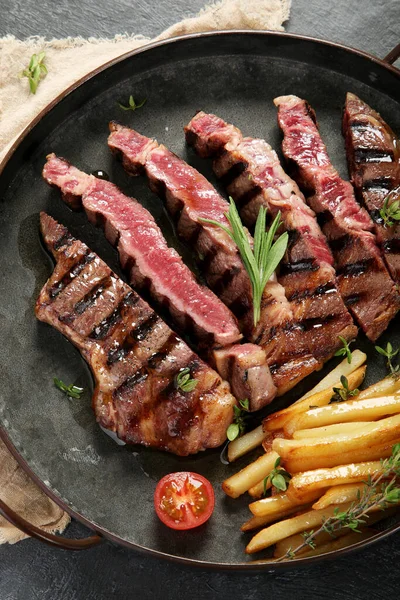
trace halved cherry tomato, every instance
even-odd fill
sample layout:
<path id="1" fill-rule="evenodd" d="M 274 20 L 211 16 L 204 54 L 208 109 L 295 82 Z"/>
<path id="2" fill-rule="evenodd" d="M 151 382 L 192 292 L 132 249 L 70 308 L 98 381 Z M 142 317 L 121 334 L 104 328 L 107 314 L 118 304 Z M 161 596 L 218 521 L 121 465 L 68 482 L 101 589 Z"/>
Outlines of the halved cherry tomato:
<path id="1" fill-rule="evenodd" d="M 157 515 L 164 524 L 171 528 L 178 530 L 185 530 L 194 528 L 206 522 L 210 517 L 214 509 L 215 501 L 214 491 L 211 484 L 207 479 L 200 475 L 192 472 L 177 472 L 166 475 L 162 478 L 157 485 L 154 496 L 154 504 Z"/>

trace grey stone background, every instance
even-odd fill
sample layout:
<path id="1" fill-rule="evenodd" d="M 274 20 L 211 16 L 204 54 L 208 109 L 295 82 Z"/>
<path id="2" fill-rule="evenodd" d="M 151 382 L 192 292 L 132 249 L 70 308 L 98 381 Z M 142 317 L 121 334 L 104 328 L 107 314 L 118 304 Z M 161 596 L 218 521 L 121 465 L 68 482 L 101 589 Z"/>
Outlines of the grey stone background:
<path id="1" fill-rule="evenodd" d="M 400 585 L 400 535 L 397 534 L 366 551 L 307 569 L 286 571 L 275 575 L 231 573 L 193 569 L 146 557 L 109 544 L 81 553 L 57 551 L 30 540 L 11 546 L 0 546 L 0 600 L 104 600 L 114 598 L 120 600 L 181 599 L 200 600 L 228 599 L 265 600 L 272 597 L 276 600 L 320 600 L 385 600 L 398 597 Z M 0 0 L 0 35 L 13 34 L 22 39 L 31 35 L 43 35 L 47 37 L 84 36 L 109 37 L 121 32 L 136 33 L 153 36 L 182 18 L 194 15 L 203 5 L 203 0 Z M 343 43 L 383 57 L 400 41 L 400 0 L 293 0 L 291 19 L 286 25 L 287 31 L 313 36 Z M 68 530 L 68 536 L 83 536 L 86 529 L 74 522 Z"/>

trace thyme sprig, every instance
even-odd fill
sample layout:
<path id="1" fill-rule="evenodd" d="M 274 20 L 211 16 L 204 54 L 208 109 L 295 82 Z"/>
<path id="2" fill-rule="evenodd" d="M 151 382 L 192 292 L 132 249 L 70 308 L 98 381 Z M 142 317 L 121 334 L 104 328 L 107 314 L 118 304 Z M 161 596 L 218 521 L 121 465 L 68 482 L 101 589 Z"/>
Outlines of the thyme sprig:
<path id="1" fill-rule="evenodd" d="M 359 394 L 359 389 L 355 389 L 351 390 L 349 388 L 348 379 L 343 374 L 340 379 L 342 386 L 341 388 L 332 388 L 335 393 L 332 397 L 329 403 L 333 403 L 346 401 L 351 397 L 355 396 Z"/>
<path id="2" fill-rule="evenodd" d="M 347 361 L 350 365 L 352 361 L 352 353 L 349 347 L 349 346 L 354 340 L 350 340 L 348 343 L 347 340 L 342 336 L 338 336 L 338 337 L 342 344 L 342 348 L 338 349 L 335 353 L 334 356 L 345 356 L 347 357 Z"/>
<path id="3" fill-rule="evenodd" d="M 189 367 L 186 367 L 177 374 L 175 378 L 175 385 L 176 389 L 180 389 L 184 392 L 189 392 L 193 391 L 196 387 L 198 383 L 198 379 L 191 378 L 190 369 Z"/>
<path id="4" fill-rule="evenodd" d="M 290 480 L 292 477 L 285 469 L 279 468 L 281 461 L 281 457 L 278 457 L 275 462 L 274 467 L 270 474 L 264 479 L 263 484 L 263 495 L 266 496 L 267 490 L 267 486 L 269 480 L 271 484 L 277 491 L 286 491 Z"/>
<path id="5" fill-rule="evenodd" d="M 227 437 L 230 442 L 244 434 L 246 427 L 247 414 L 249 411 L 249 402 L 248 398 L 243 400 L 239 400 L 239 406 L 235 405 L 233 408 L 234 412 L 234 419 L 233 423 L 228 426 L 227 430 Z"/>
<path id="6" fill-rule="evenodd" d="M 320 528 L 303 534 L 304 541 L 294 549 L 290 549 L 285 555 L 277 559 L 277 563 L 287 558 L 292 559 L 305 547 L 315 548 L 316 539 L 320 533 L 326 532 L 333 537 L 341 530 L 345 528 L 359 533 L 361 527 L 367 523 L 370 511 L 385 510 L 388 506 L 400 503 L 400 487 L 396 484 L 400 474 L 400 444 L 395 444 L 392 449 L 392 453 L 390 457 L 381 461 L 381 470 L 374 475 L 369 477 L 362 492 L 358 492 L 358 498 L 345 510 L 340 510 L 340 506 L 334 510 L 334 514 L 324 520 Z"/>
<path id="7" fill-rule="evenodd" d="M 68 385 L 67 385 L 61 380 L 57 378 L 54 378 L 53 380 L 56 387 L 66 394 L 67 396 L 71 398 L 80 399 L 81 396 L 84 390 L 84 388 L 78 387 L 72 384 Z"/>
<path id="8" fill-rule="evenodd" d="M 254 326 L 260 321 L 261 307 L 261 301 L 265 286 L 282 259 L 286 251 L 288 243 L 288 233 L 284 232 L 274 241 L 275 236 L 281 224 L 281 212 L 278 213 L 268 231 L 266 231 L 266 207 L 260 207 L 255 227 L 253 249 L 251 246 L 248 234 L 240 219 L 236 206 L 231 197 L 229 210 L 225 215 L 232 229 L 214 220 L 206 219 L 199 219 L 203 222 L 220 227 L 231 237 L 238 247 L 240 255 L 251 282 L 253 298 L 253 308 Z"/>
<path id="9" fill-rule="evenodd" d="M 389 203 L 393 196 L 398 197 L 400 192 L 400 188 L 399 186 L 394 189 L 387 195 L 385 199 L 382 207 L 379 212 L 382 219 L 385 227 L 390 227 L 394 225 L 394 221 L 400 221 L 400 200 L 395 200 Z"/>
<path id="10" fill-rule="evenodd" d="M 146 98 L 142 100 L 143 101 L 137 103 L 134 99 L 132 95 L 130 95 L 128 103 L 126 106 L 121 103 L 118 102 L 119 107 L 123 110 L 128 111 L 128 110 L 133 111 L 140 108 L 145 104 L 147 100 Z"/>
<path id="11" fill-rule="evenodd" d="M 400 364 L 394 365 L 393 362 L 393 358 L 398 355 L 400 349 L 394 350 L 392 344 L 388 342 L 385 349 L 379 346 L 375 346 L 376 351 L 387 359 L 386 365 L 392 376 L 396 376 L 399 374 Z"/>
<path id="12" fill-rule="evenodd" d="M 36 94 L 37 89 L 41 79 L 45 77 L 48 73 L 47 67 L 44 63 L 45 55 L 44 51 L 40 53 L 32 55 L 29 63 L 27 68 L 26 68 L 20 73 L 20 77 L 27 77 L 29 82 L 30 90 L 31 94 Z"/>

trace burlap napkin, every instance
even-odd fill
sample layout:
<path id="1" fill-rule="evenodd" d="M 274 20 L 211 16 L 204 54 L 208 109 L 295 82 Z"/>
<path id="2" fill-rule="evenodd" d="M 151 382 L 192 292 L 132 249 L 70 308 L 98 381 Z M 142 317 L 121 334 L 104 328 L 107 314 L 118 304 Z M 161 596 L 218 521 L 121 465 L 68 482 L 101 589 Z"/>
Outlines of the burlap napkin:
<path id="1" fill-rule="evenodd" d="M 21 42 L 10 35 L 0 40 L 0 161 L 5 155 L 12 142 L 40 111 L 64 90 L 87 73 L 119 55 L 141 46 L 150 41 L 142 36 L 124 34 L 111 39 L 94 39 L 71 38 L 47 41 L 39 36 Z M 289 18 L 291 0 L 223 0 L 217 3 L 207 6 L 194 18 L 186 19 L 163 32 L 156 40 L 194 32 L 230 29 L 258 29 L 283 30 L 282 23 Z M 28 478 L 0 440 L 0 497 L 19 514 L 35 525 L 47 531 L 62 532 L 70 521 L 69 517 Z M 31 54 L 46 51 L 46 65 L 49 73 L 39 86 L 36 95 L 30 95 L 27 78 L 20 79 L 18 75 L 28 64 Z M 0 543 L 14 543 L 27 537 L 0 517 Z"/>

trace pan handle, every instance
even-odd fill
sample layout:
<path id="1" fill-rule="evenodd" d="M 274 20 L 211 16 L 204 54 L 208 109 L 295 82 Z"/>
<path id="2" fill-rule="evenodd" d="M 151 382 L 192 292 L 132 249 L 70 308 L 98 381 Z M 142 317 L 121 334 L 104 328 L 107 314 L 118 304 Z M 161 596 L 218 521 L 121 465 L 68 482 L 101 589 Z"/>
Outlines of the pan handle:
<path id="1" fill-rule="evenodd" d="M 104 541 L 104 538 L 98 535 L 94 535 L 83 539 L 77 539 L 77 540 L 60 537 L 42 530 L 31 524 L 17 514 L 0 499 L 0 514 L 13 525 L 28 535 L 54 547 L 69 550 L 83 550 L 97 545 Z"/>
<path id="2" fill-rule="evenodd" d="M 383 61 L 392 64 L 400 57 L 400 42 L 396 47 L 391 50 L 383 59 Z"/>

